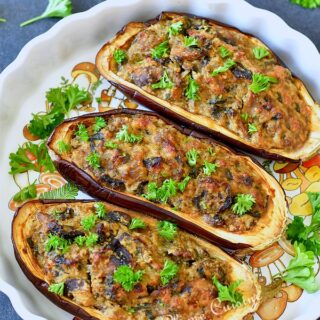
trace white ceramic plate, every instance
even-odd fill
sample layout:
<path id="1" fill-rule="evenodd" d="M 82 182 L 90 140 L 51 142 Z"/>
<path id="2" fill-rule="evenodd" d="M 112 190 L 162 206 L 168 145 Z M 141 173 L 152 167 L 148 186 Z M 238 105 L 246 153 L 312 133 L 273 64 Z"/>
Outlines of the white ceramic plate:
<path id="1" fill-rule="evenodd" d="M 16 310 L 23 319 L 72 319 L 71 315 L 56 307 L 37 291 L 22 273 L 14 258 L 10 235 L 12 213 L 8 208 L 8 201 L 17 190 L 9 175 L 8 156 L 10 152 L 15 152 L 18 144 L 24 143 L 22 128 L 29 121 L 31 113 L 43 110 L 45 93 L 47 89 L 58 84 L 62 75 L 69 76 L 70 71 L 75 64 L 82 61 L 94 61 L 95 55 L 104 42 L 110 38 L 126 23 L 133 20 L 143 21 L 154 17 L 164 10 L 188 12 L 215 19 L 234 26 L 259 37 L 272 48 L 297 76 L 303 80 L 315 98 L 320 101 L 319 75 L 320 71 L 320 55 L 316 48 L 308 38 L 291 28 L 275 14 L 254 7 L 242 0 L 164 0 L 160 1 L 148 0 L 109 0 L 83 13 L 73 15 L 57 23 L 51 30 L 36 38 L 26 45 L 17 58 L 0 76 L 0 125 L 1 131 L 0 148 L 1 152 L 0 167 L 1 222 L 0 227 L 0 248 L 1 252 L 0 271 L 0 289 L 8 295 Z M 288 305 L 282 319 L 292 319 L 315 320 L 320 314 L 320 293 L 312 295 L 304 294 L 299 301 Z"/>

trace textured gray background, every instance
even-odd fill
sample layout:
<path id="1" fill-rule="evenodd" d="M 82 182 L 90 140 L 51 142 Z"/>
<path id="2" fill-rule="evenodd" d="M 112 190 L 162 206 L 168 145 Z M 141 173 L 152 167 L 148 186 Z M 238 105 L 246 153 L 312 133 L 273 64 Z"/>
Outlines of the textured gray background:
<path id="1" fill-rule="evenodd" d="M 43 20 L 29 26 L 22 28 L 18 27 L 20 23 L 32 17 L 40 14 L 45 8 L 47 4 L 48 0 L 0 0 L 0 17 L 7 18 L 7 23 L 0 24 L 0 72 L 9 64 L 13 61 L 21 49 L 28 41 L 52 27 L 56 23 L 57 19 L 49 19 Z M 290 4 L 289 0 L 246 0 L 250 3 L 258 7 L 266 9 L 274 12 L 280 16 L 292 27 L 308 36 L 316 45 L 320 51 L 320 9 L 310 10 L 306 10 L 294 5 Z M 20 319 L 14 311 L 7 297 L 0 292 L 0 320 L 16 319 Z M 74 13 L 84 11 L 103 1 L 101 0 L 73 0 Z"/>

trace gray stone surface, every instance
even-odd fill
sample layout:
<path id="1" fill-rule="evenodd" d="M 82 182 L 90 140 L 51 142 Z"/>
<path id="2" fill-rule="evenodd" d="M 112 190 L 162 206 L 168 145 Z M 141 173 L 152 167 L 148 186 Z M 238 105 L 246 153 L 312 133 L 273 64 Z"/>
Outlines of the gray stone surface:
<path id="1" fill-rule="evenodd" d="M 26 43 L 33 38 L 49 29 L 56 23 L 57 19 L 46 19 L 26 27 L 20 29 L 19 24 L 24 21 L 41 13 L 47 5 L 47 0 L 0 0 L 0 17 L 7 18 L 7 23 L 0 24 L 0 72 L 9 64 L 13 61 L 19 52 Z M 320 9 L 310 10 L 306 10 L 294 5 L 290 4 L 289 0 L 248 0 L 248 2 L 258 7 L 266 9 L 276 13 L 281 17 L 292 27 L 300 31 L 309 37 L 316 45 L 320 51 Z M 11 319 L 13 320 L 20 319 L 14 311 L 8 299 L 4 294 L 0 293 L 0 320 L 6 320 Z M 73 0 L 74 13 L 84 11 L 103 1 L 99 0 Z M 240 12 L 238 14 L 246 14 Z"/>

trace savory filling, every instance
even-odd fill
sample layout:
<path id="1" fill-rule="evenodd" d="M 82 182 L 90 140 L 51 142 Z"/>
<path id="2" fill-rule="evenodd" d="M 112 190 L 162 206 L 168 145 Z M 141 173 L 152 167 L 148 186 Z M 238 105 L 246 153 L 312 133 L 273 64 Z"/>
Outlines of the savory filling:
<path id="1" fill-rule="evenodd" d="M 241 232 L 250 230 L 256 225 L 258 220 L 266 213 L 271 200 L 270 192 L 258 172 L 254 171 L 244 158 L 238 156 L 208 139 L 201 139 L 183 134 L 172 125 L 167 124 L 157 117 L 143 114 L 129 115 L 113 115 L 105 119 L 101 117 L 91 118 L 85 122 L 73 127 L 69 141 L 57 141 L 58 151 L 62 158 L 74 163 L 80 168 L 88 173 L 100 184 L 112 189 L 134 195 L 165 206 L 173 210 L 179 211 L 190 217 L 199 219 L 211 226 L 226 229 L 233 232 Z"/>
<path id="2" fill-rule="evenodd" d="M 173 18 L 164 14 L 160 21 L 144 28 L 125 45 L 115 50 L 113 54 L 115 62 L 113 70 L 117 75 L 159 98 L 195 114 L 204 116 L 256 146 L 265 149 L 279 149 L 287 151 L 297 150 L 302 147 L 308 138 L 310 132 L 311 110 L 299 92 L 299 89 L 294 82 L 291 72 L 280 64 L 269 50 L 254 38 L 231 29 L 206 20 L 177 15 Z"/>
<path id="3" fill-rule="evenodd" d="M 166 221 L 156 222 L 152 219 L 144 220 L 113 209 L 106 203 L 90 203 L 44 205 L 26 223 L 27 240 L 39 265 L 45 273 L 45 280 L 50 284 L 49 291 L 68 297 L 81 306 L 95 308 L 102 312 L 109 319 L 153 319 L 162 315 L 181 316 L 183 320 L 193 316 L 202 316 L 202 319 L 212 319 L 212 312 L 210 306 L 213 300 L 219 303 L 218 307 L 235 305 L 240 306 L 243 302 L 243 297 L 238 287 L 242 279 L 234 282 L 230 281 L 230 266 L 208 251 L 193 237 L 177 229 L 176 225 Z"/>

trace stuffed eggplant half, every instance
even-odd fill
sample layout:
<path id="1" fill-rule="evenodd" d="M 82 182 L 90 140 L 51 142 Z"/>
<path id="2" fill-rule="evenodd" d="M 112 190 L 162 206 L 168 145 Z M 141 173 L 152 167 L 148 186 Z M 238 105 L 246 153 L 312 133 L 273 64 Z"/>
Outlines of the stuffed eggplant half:
<path id="1" fill-rule="evenodd" d="M 320 147 L 320 107 L 312 98 L 301 81 L 296 78 L 260 40 L 231 27 L 212 20 L 178 13 L 164 13 L 155 19 L 145 23 L 135 22 L 129 23 L 110 41 L 99 52 L 96 59 L 97 66 L 103 76 L 127 95 L 150 108 L 171 118 L 205 132 L 243 149 L 267 158 L 298 161 L 312 156 Z"/>
<path id="2" fill-rule="evenodd" d="M 19 208 L 15 215 L 12 226 L 12 237 L 16 258 L 25 274 L 42 293 L 59 306 L 82 319 L 163 319 L 170 316 L 185 319 L 196 317 L 203 319 L 241 319 L 247 314 L 255 311 L 259 305 L 261 292 L 259 284 L 248 266 L 240 263 L 218 248 L 179 229 L 173 224 L 167 221 L 161 221 L 106 203 L 87 201 L 59 202 L 49 201 L 32 201 Z"/>
<path id="3" fill-rule="evenodd" d="M 286 204 L 283 191 L 277 181 L 247 156 L 239 155 L 222 145 L 207 137 L 177 125 L 151 112 L 126 109 L 82 116 L 68 120 L 57 127 L 48 142 L 49 151 L 60 173 L 67 179 L 72 181 L 91 196 L 156 216 L 157 218 L 173 220 L 184 228 L 217 244 L 236 249 L 250 248 L 254 250 L 259 250 L 280 238 L 286 223 Z"/>

